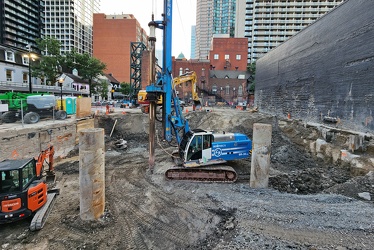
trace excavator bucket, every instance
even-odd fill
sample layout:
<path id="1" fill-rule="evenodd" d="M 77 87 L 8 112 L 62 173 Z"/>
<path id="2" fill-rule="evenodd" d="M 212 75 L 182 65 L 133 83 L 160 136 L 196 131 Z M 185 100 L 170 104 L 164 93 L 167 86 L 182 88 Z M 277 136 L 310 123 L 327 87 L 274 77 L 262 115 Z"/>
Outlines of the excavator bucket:
<path id="1" fill-rule="evenodd" d="M 201 109 L 202 105 L 200 101 L 201 100 L 194 100 L 194 106 L 195 106 L 197 110 Z"/>
<path id="2" fill-rule="evenodd" d="M 55 173 L 52 171 L 47 171 L 46 174 L 46 180 L 47 184 L 50 184 L 55 183 L 56 177 Z"/>

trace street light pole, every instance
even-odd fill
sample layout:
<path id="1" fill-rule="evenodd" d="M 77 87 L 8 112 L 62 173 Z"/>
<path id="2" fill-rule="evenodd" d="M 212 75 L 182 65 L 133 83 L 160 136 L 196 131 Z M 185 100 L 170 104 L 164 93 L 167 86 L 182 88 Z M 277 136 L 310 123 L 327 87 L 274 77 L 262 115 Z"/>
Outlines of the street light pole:
<path id="1" fill-rule="evenodd" d="M 63 104 L 62 89 L 64 80 L 61 76 L 59 79 L 60 91 L 60 110 L 63 110 Z"/>
<path id="2" fill-rule="evenodd" d="M 31 57 L 31 46 L 30 44 L 28 45 L 27 46 L 29 50 L 28 51 L 28 69 L 29 73 L 28 71 L 29 87 L 29 93 L 32 93 L 32 84 L 31 79 L 32 81 L 31 74 L 31 60 L 32 62 Z"/>

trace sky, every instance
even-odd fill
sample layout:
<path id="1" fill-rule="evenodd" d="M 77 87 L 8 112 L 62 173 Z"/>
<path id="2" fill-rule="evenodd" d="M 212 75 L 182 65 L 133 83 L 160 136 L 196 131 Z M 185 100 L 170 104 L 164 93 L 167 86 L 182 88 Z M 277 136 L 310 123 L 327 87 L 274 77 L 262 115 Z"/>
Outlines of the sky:
<path id="1" fill-rule="evenodd" d="M 190 59 L 191 33 L 191 26 L 196 24 L 196 0 L 173 0 L 173 17 L 172 46 L 172 56 L 176 57 L 182 52 L 187 59 Z M 100 12 L 108 15 L 113 14 L 133 14 L 139 22 L 141 26 L 147 33 L 149 36 L 149 30 L 148 23 L 151 21 L 152 13 L 154 13 L 155 21 L 161 21 L 162 17 L 164 0 L 100 0 Z M 156 50 L 162 50 L 162 29 L 156 29 Z"/>

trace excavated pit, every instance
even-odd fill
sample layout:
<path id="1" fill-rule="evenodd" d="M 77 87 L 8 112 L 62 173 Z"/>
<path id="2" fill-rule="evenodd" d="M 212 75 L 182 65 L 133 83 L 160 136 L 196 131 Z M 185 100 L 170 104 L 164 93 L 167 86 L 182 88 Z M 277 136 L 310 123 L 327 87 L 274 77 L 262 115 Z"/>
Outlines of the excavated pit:
<path id="1" fill-rule="evenodd" d="M 276 117 L 228 109 L 210 112 L 192 112 L 185 114 L 192 128 L 231 132 L 241 132 L 252 138 L 253 123 L 267 123 L 273 125 L 271 167 L 268 189 L 250 189 L 249 184 L 251 159 L 234 161 L 229 164 L 238 172 L 238 181 L 232 184 L 212 183 L 201 183 L 182 181 L 166 181 L 163 174 L 173 163 L 170 155 L 174 148 L 161 139 L 161 125 L 157 124 L 156 166 L 153 175 L 148 172 L 148 116 L 140 113 L 115 114 L 95 117 L 95 126 L 104 128 L 106 147 L 106 210 L 99 221 L 82 221 L 79 217 L 79 175 L 78 148 L 70 153 L 68 157 L 56 166 L 61 193 L 44 229 L 39 234 L 27 231 L 27 220 L 8 225 L 2 225 L 0 229 L 2 249 L 186 249 L 338 249 L 370 249 L 374 242 L 374 227 L 371 219 L 374 215 L 373 201 L 360 198 L 359 193 L 366 192 L 374 196 L 374 172 L 354 177 L 350 166 L 343 163 L 335 164 L 327 163 L 308 152 L 300 143 L 300 138 L 318 139 L 317 133 L 293 122 L 281 127 Z"/>

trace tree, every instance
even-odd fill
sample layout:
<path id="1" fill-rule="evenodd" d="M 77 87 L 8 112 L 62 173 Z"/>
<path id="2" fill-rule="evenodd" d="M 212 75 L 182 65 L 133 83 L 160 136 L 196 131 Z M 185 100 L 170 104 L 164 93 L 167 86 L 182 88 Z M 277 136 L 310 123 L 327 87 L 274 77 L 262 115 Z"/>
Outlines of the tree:
<path id="1" fill-rule="evenodd" d="M 47 81 L 55 82 L 62 72 L 72 72 L 73 69 L 77 69 L 80 77 L 88 81 L 90 89 L 90 97 L 92 89 L 96 86 L 91 86 L 93 82 L 93 79 L 102 74 L 106 67 L 106 65 L 98 59 L 91 57 L 88 53 L 80 54 L 73 50 L 63 55 L 60 54 L 61 43 L 53 37 L 47 37 L 43 39 L 37 39 L 37 44 L 40 51 L 44 51 L 44 54 L 41 58 L 39 64 L 32 67 L 32 72 L 33 76 L 41 78 L 46 77 Z"/>
<path id="2" fill-rule="evenodd" d="M 248 92 L 252 92 L 252 94 L 255 90 L 255 81 L 256 67 L 256 63 L 254 62 L 252 63 L 247 65 L 247 70 L 250 74 L 250 76 L 248 80 L 248 86 L 249 84 Z"/>
<path id="3" fill-rule="evenodd" d="M 75 64 L 74 62 L 75 67 L 78 71 L 80 76 L 84 79 L 88 80 L 89 85 L 90 87 L 90 91 L 89 95 L 91 96 L 92 95 L 92 91 L 94 88 L 93 83 L 93 79 L 102 74 L 105 69 L 106 69 L 106 65 L 98 59 L 95 58 L 86 53 L 82 54 L 75 53 L 74 60 L 75 58 Z"/>
<path id="4" fill-rule="evenodd" d="M 107 100 L 108 98 L 108 89 L 109 85 L 107 81 L 103 80 L 100 80 L 96 82 L 92 82 L 90 89 L 92 90 L 91 94 L 97 94 L 101 96 L 102 98 Z"/>
<path id="5" fill-rule="evenodd" d="M 44 78 L 51 83 L 55 83 L 57 79 L 61 73 L 61 68 L 64 61 L 63 57 L 60 54 L 60 49 L 61 45 L 59 41 L 54 38 L 49 37 L 42 39 L 37 39 L 36 42 L 39 50 L 44 51 L 44 55 L 40 59 L 38 64 L 32 66 L 32 75 L 35 77 Z"/>
<path id="6" fill-rule="evenodd" d="M 125 95 L 129 95 L 131 91 L 131 87 L 130 83 L 126 83 L 124 82 L 120 84 L 119 92 L 120 92 Z"/>

